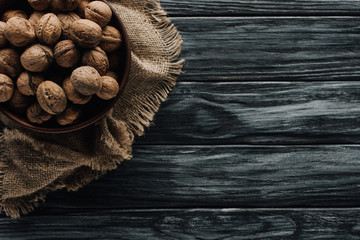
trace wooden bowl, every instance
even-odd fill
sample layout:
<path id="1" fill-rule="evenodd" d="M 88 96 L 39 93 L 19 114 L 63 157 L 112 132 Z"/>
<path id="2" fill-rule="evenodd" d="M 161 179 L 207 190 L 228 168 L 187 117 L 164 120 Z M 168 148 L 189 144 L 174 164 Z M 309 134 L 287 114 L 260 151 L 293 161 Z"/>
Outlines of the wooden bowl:
<path id="1" fill-rule="evenodd" d="M 66 133 L 76 131 L 92 125 L 104 117 L 118 101 L 127 84 L 130 70 L 131 58 L 131 48 L 129 39 L 124 25 L 112 6 L 107 1 L 103 0 L 102 1 L 109 5 L 113 12 L 113 16 L 109 24 L 117 28 L 123 36 L 123 45 L 115 52 L 118 56 L 120 61 L 119 68 L 113 71 L 117 74 L 120 88 L 119 94 L 114 99 L 107 101 L 102 100 L 95 95 L 88 104 L 79 106 L 83 109 L 83 113 L 78 123 L 66 126 L 61 126 L 57 124 L 55 116 L 50 121 L 40 125 L 29 122 L 26 117 L 26 113 L 19 113 L 15 111 L 6 103 L 0 103 L 0 111 L 6 115 L 9 118 L 27 129 L 37 132 L 46 133 Z M 27 1 L 28 0 L 0 0 L 0 14 L 3 14 L 6 10 L 13 9 L 20 9 L 30 13 L 32 10 Z M 54 73 L 54 77 L 61 72 L 66 70 L 59 68 L 55 68 L 50 71 Z M 25 49 L 19 49 L 19 51 L 23 51 Z M 17 79 L 13 79 L 14 83 Z"/>

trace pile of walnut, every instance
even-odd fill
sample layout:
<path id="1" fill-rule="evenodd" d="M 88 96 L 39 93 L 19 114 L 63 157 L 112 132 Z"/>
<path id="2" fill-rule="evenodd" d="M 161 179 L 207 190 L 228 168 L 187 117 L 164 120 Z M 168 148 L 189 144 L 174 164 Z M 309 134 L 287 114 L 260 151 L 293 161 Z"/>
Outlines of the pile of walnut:
<path id="1" fill-rule="evenodd" d="M 21 10 L 8 10 L 2 16 L 0 23 L 0 102 L 7 102 L 15 111 L 24 112 L 31 123 L 41 124 L 56 116 L 57 124 L 64 125 L 76 123 L 81 113 L 82 105 L 87 104 L 94 95 L 104 100 L 109 100 L 116 97 L 119 91 L 119 87 L 116 74 L 109 69 L 117 69 L 118 59 L 114 52 L 122 45 L 122 38 L 120 32 L 115 28 L 108 25 L 112 17 L 112 12 L 109 6 L 101 1 L 77 0 L 27 0 L 33 10 L 29 18 L 27 13 Z"/>

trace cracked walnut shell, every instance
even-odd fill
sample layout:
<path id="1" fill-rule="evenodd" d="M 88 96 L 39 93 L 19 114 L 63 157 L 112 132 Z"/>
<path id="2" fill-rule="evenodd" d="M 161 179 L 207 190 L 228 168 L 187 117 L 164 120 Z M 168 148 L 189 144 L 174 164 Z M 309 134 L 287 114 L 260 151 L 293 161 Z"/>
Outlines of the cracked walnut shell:
<path id="1" fill-rule="evenodd" d="M 77 47 L 73 41 L 69 40 L 64 40 L 56 44 L 56 45 L 54 49 L 54 56 L 57 64 L 62 67 L 66 68 L 70 68 L 73 67 L 79 62 L 80 58 L 80 53 Z"/>
<path id="2" fill-rule="evenodd" d="M 26 46 L 34 41 L 36 37 L 35 35 L 35 31 L 31 23 L 27 20 L 23 18 L 18 17 L 14 17 L 10 19 L 6 22 L 5 32 L 4 30 L 4 32 L 6 37 L 11 44 L 17 47 L 22 47 Z"/>
<path id="3" fill-rule="evenodd" d="M 101 76 L 105 75 L 108 72 L 109 68 L 109 62 L 108 58 L 106 54 L 100 47 L 96 47 L 96 48 L 89 50 L 85 52 L 82 58 L 82 64 L 85 65 L 93 67 L 98 71 Z"/>
<path id="4" fill-rule="evenodd" d="M 0 21 L 0 47 L 4 47 L 8 44 L 8 40 L 6 39 L 5 34 L 6 23 L 4 22 Z"/>
<path id="5" fill-rule="evenodd" d="M 37 90 L 37 94 L 36 95 L 38 102 L 43 110 L 50 114 L 56 115 L 64 111 L 67 105 L 67 101 L 66 96 L 64 91 L 60 86 L 55 83 L 51 81 L 44 81 L 44 82 L 40 84 Z"/>
<path id="6" fill-rule="evenodd" d="M 39 11 L 43 11 L 49 8 L 51 4 L 51 0 L 28 0 L 28 2 L 33 9 Z"/>
<path id="7" fill-rule="evenodd" d="M 79 6 L 76 12 L 79 13 L 77 14 L 83 18 L 85 18 L 85 12 L 86 6 L 92 1 L 88 0 L 80 0 L 79 5 Z"/>
<path id="8" fill-rule="evenodd" d="M 33 104 L 27 109 L 27 117 L 30 122 L 33 123 L 41 124 L 51 119 L 52 117 L 52 115 L 43 110 L 39 104 L 37 102 Z"/>
<path id="9" fill-rule="evenodd" d="M 38 86 L 44 81 L 45 81 L 44 77 L 38 74 L 35 74 L 27 72 L 22 72 L 16 82 L 17 87 L 20 93 L 27 96 L 35 96 L 37 91 Z"/>
<path id="10" fill-rule="evenodd" d="M 37 11 L 34 11 L 30 16 L 29 21 L 32 25 L 35 30 L 39 21 L 46 13 Z"/>
<path id="11" fill-rule="evenodd" d="M 95 22 L 101 27 L 105 27 L 110 21 L 112 17 L 112 11 L 110 7 L 105 3 L 101 1 L 93 1 L 88 4 L 85 8 L 85 18 Z"/>
<path id="12" fill-rule="evenodd" d="M 62 32 L 61 23 L 57 16 L 56 15 L 52 13 L 48 13 L 43 16 L 38 22 L 36 29 L 36 35 L 40 42 L 50 45 L 55 44 L 60 37 Z"/>
<path id="13" fill-rule="evenodd" d="M 48 47 L 44 45 L 39 44 L 35 44 L 25 50 L 25 51 L 21 56 L 20 60 L 23 67 L 27 70 L 33 72 L 42 72 L 46 70 L 52 64 L 54 56 L 52 50 Z"/>
<path id="14" fill-rule="evenodd" d="M 61 13 L 57 15 L 61 23 L 62 31 L 63 38 L 68 39 L 70 39 L 71 38 L 70 31 L 71 24 L 76 21 L 82 19 L 75 13 L 69 12 L 71 13 Z"/>
<path id="15" fill-rule="evenodd" d="M 122 37 L 119 31 L 115 28 L 111 26 L 107 26 L 103 29 L 102 38 L 102 39 L 99 45 L 100 48 L 107 52 L 112 52 L 116 50 L 121 46 L 122 42 Z"/>
<path id="16" fill-rule="evenodd" d="M 79 108 L 72 106 L 71 106 L 67 108 L 66 107 L 65 111 L 58 115 L 57 116 L 57 120 L 58 124 L 63 126 L 72 124 L 76 122 L 79 119 L 81 111 Z"/>
<path id="17" fill-rule="evenodd" d="M 102 35 L 102 30 L 100 26 L 94 22 L 86 19 L 81 19 L 72 23 L 70 29 L 70 34 L 72 39 L 75 43 L 81 47 L 86 48 L 92 48 L 96 46 L 100 43 Z"/>
<path id="18" fill-rule="evenodd" d="M 14 91 L 14 85 L 12 80 L 8 76 L 4 74 L 0 74 L 0 102 L 5 102 L 11 99 L 12 96 Z"/>
<path id="19" fill-rule="evenodd" d="M 13 17 L 18 17 L 26 19 L 28 18 L 27 14 L 22 10 L 9 10 L 5 12 L 2 16 L 1 21 L 5 22 L 5 23 L 10 19 Z"/>
<path id="20" fill-rule="evenodd" d="M 30 102 L 30 101 L 29 97 L 22 94 L 17 90 L 19 89 L 15 89 L 12 97 L 8 102 L 11 107 L 16 110 L 20 110 L 19 111 L 26 109 L 29 106 Z"/>
<path id="21" fill-rule="evenodd" d="M 20 56 L 19 55 L 14 49 L 6 48 L 8 49 L 1 49 L 0 52 L 0 73 L 2 73 L 14 78 L 18 76 L 20 74 L 21 70 Z"/>
<path id="22" fill-rule="evenodd" d="M 92 98 L 92 96 L 87 96 L 83 95 L 76 91 L 70 80 L 70 78 L 66 78 L 63 83 L 62 86 L 65 93 L 69 101 L 70 100 L 72 103 L 77 104 L 85 104 L 89 102 Z"/>
<path id="23" fill-rule="evenodd" d="M 95 94 L 101 89 L 101 79 L 100 81 L 101 76 L 100 75 L 95 68 L 88 66 L 83 66 L 74 70 L 71 75 L 70 80 L 76 91 L 82 94 L 87 96 Z"/>
<path id="24" fill-rule="evenodd" d="M 119 86 L 118 82 L 113 78 L 108 76 L 105 76 L 101 77 L 102 86 L 101 90 L 97 93 L 97 96 L 104 100 L 109 100 L 115 98 L 119 92 Z"/>
<path id="25" fill-rule="evenodd" d="M 111 71 L 108 72 L 104 75 L 107 76 L 114 78 L 116 80 L 118 80 L 118 76 L 115 72 Z"/>

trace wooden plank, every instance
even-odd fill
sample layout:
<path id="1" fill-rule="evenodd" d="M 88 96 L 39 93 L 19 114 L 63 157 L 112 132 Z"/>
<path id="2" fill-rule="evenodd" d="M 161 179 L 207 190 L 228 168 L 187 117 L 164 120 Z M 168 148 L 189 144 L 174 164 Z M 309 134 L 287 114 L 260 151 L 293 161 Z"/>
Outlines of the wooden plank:
<path id="1" fill-rule="evenodd" d="M 324 0 L 290 0 L 286 1 L 278 0 L 259 0 L 255 1 L 251 0 L 185 0 L 181 1 L 171 0 L 161 0 L 161 4 L 168 12 L 172 16 L 239 16 L 260 15 L 264 16 L 293 15 L 359 15 L 360 11 L 360 3 L 356 0 L 344 0 L 340 1 Z"/>
<path id="2" fill-rule="evenodd" d="M 359 200 L 360 192 L 359 184 L 360 180 L 360 146 L 331 145 L 323 146 L 188 146 L 136 146 L 134 154 L 134 159 L 125 163 L 117 170 L 77 192 L 65 193 L 64 191 L 53 193 L 42 207 L 46 209 L 59 208 L 86 209 L 105 209 L 195 207 L 337 207 L 356 207 L 360 206 Z"/>
<path id="3" fill-rule="evenodd" d="M 141 139 L 137 144 L 244 144 L 289 144 L 360 143 L 360 82 L 356 81 L 332 82 L 243 82 L 221 83 L 191 82 L 180 82 L 177 87 L 155 117 L 154 125 L 147 132 L 146 137 Z"/>
<path id="4" fill-rule="evenodd" d="M 82 239 L 86 240 L 111 239 L 124 239 L 139 240 L 148 239 L 152 240 L 159 239 L 288 239 L 339 239 L 354 240 L 359 238 L 360 228 L 360 209 L 332 209 L 328 210 L 312 209 L 281 210 L 265 209 L 190 209 L 178 210 L 174 209 L 156 210 L 128 210 L 124 211 L 112 210 L 99 210 L 95 209 L 85 210 L 62 209 L 56 214 L 35 215 L 17 220 L 10 220 L 6 218 L 0 218 L 0 238 L 8 240 L 17 239 L 39 240 L 62 239 Z"/>
<path id="5" fill-rule="evenodd" d="M 358 37 L 360 22 L 360 17 L 275 17 L 211 18 L 206 17 L 202 18 L 179 18 L 174 20 L 182 34 L 184 40 L 182 56 L 187 60 L 184 70 L 185 74 L 181 77 L 181 81 L 225 81 L 302 80 L 358 80 L 360 75 L 360 46 L 358 42 Z"/>

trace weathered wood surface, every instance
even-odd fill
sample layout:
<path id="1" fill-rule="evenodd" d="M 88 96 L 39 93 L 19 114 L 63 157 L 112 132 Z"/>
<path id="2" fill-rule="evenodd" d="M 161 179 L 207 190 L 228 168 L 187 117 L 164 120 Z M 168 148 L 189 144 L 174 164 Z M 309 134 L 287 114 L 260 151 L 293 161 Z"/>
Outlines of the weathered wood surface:
<path id="1" fill-rule="evenodd" d="M 162 5 L 172 16 L 184 39 L 183 56 L 187 61 L 179 86 L 157 114 L 154 127 L 135 146 L 134 159 L 125 163 L 117 170 L 77 192 L 68 193 L 61 191 L 51 194 L 45 204 L 29 216 L 16 220 L 0 217 L 0 239 L 206 239 L 359 239 L 360 231 L 360 187 L 360 145 L 353 145 L 359 142 L 359 92 L 360 60 L 359 56 L 360 2 L 355 0 L 336 1 L 324 0 L 300 0 L 296 1 L 262 0 L 257 1 L 237 0 L 162 0 Z"/>
<path id="2" fill-rule="evenodd" d="M 187 18 L 173 19 L 181 32 L 184 40 L 183 49 L 183 56 L 186 60 L 185 74 L 181 77 L 181 81 L 256 81 L 271 80 L 275 81 L 282 80 L 290 81 L 299 80 L 359 80 L 360 72 L 360 46 L 359 41 L 360 17 L 255 17 L 195 18 Z"/>
<path id="3" fill-rule="evenodd" d="M 360 143 L 360 81 L 331 82 L 320 81 L 318 82 L 242 82 L 220 83 L 196 82 L 180 82 L 178 86 L 156 116 L 153 126 L 147 132 L 146 137 L 141 139 L 138 144 L 152 145 L 157 144 L 289 144 Z"/>
<path id="4" fill-rule="evenodd" d="M 360 187 L 360 146 L 333 145 L 323 146 L 173 146 L 136 146 L 134 153 L 134 159 L 125 163 L 117 170 L 77 192 L 68 193 L 64 191 L 51 194 L 47 201 L 37 213 L 41 214 L 44 209 L 60 208 L 64 207 L 76 209 L 125 209 L 137 208 L 230 207 L 328 207 L 359 207 Z"/>
<path id="5" fill-rule="evenodd" d="M 161 0 L 162 5 L 172 17 L 179 16 L 244 16 L 253 15 L 268 16 L 291 15 L 360 15 L 360 3 L 356 0 L 343 0 L 339 1 L 329 0 L 289 0 L 285 1 L 281 0 L 203 0 L 185 0 L 181 1 L 173 0 Z"/>
<path id="6" fill-rule="evenodd" d="M 89 210 L 59 209 L 57 212 L 53 210 L 43 217 L 35 215 L 17 220 L 10 220 L 0 219 L 0 239 L 5 240 L 35 240 L 68 239 L 99 240 L 118 239 L 141 240 L 147 239 L 152 240 L 162 239 L 183 240 L 208 239 L 262 239 L 304 239 L 308 240 L 331 239 L 358 240 L 360 232 L 360 210 L 336 209 L 305 209 L 287 210 L 265 209 L 180 209 L 127 210 L 123 211 L 115 210 Z"/>

